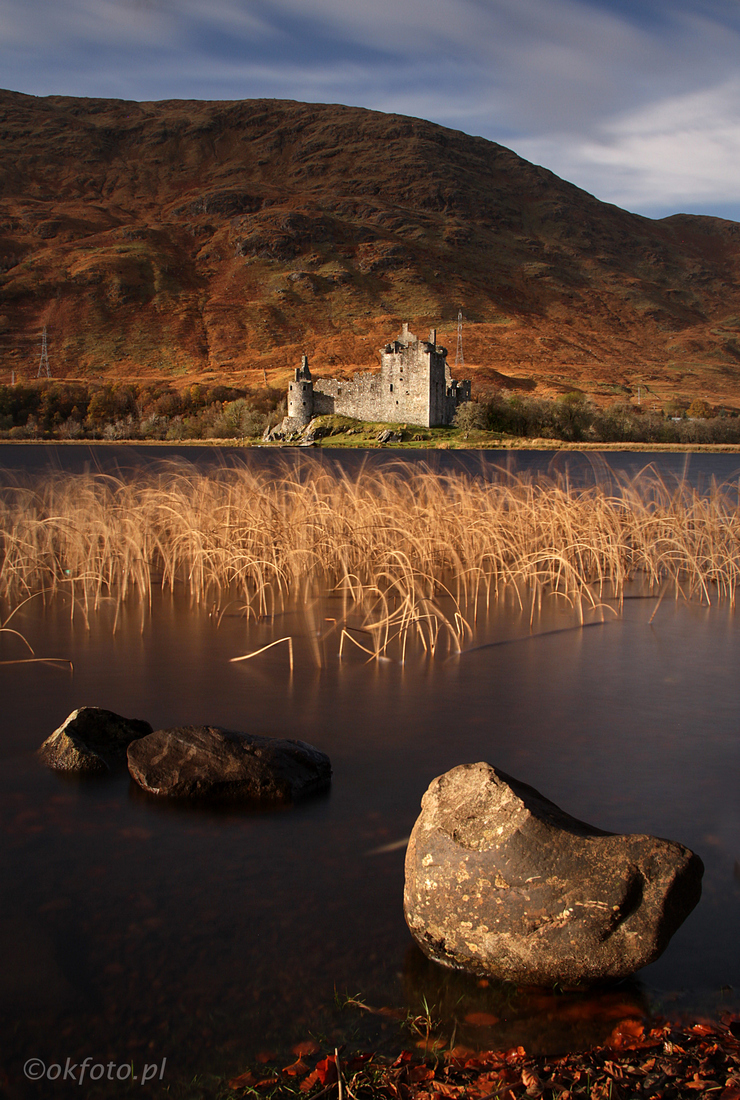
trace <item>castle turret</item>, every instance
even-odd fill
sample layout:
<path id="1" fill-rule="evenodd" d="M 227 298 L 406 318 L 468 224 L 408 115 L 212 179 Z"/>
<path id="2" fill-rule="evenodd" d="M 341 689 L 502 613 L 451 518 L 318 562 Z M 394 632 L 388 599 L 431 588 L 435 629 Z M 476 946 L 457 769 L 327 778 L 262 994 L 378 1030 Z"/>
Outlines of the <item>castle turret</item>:
<path id="1" fill-rule="evenodd" d="M 303 354 L 300 368 L 296 368 L 293 381 L 289 382 L 287 416 L 299 423 L 301 427 L 307 425 L 313 417 L 313 406 L 314 402 L 313 389 L 313 383 L 308 363 L 308 356 Z"/>

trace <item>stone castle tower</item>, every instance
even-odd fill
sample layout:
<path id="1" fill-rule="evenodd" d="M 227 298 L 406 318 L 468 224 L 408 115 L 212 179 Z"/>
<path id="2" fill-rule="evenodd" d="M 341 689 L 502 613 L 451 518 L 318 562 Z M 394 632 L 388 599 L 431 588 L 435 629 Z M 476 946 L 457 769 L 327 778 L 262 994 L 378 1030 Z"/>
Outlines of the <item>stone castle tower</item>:
<path id="1" fill-rule="evenodd" d="M 306 426 L 314 415 L 338 414 L 358 419 L 388 423 L 405 423 L 429 427 L 451 424 L 458 406 L 471 398 L 471 382 L 452 379 L 447 360 L 447 349 L 437 344 L 435 330 L 430 331 L 429 341 L 419 340 L 404 324 L 398 337 L 380 350 L 381 364 L 380 374 L 355 375 L 351 381 L 332 379 L 312 380 L 306 354 L 302 358 L 301 367 L 296 369 L 288 390 L 288 414 L 281 427 L 282 432 L 297 431 Z"/>
<path id="2" fill-rule="evenodd" d="M 313 409 L 314 405 L 313 384 L 308 363 L 308 357 L 304 353 L 301 363 L 301 367 L 295 369 L 294 378 L 289 385 L 287 403 L 287 415 L 289 419 L 296 421 L 296 430 L 307 425 L 314 414 Z"/>

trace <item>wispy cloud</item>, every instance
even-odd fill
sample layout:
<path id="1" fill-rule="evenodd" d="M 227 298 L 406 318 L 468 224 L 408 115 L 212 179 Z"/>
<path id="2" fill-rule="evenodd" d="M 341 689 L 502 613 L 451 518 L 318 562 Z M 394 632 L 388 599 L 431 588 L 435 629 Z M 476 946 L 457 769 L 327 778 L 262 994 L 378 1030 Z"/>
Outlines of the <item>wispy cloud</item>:
<path id="1" fill-rule="evenodd" d="M 661 100 L 601 124 L 592 137 L 580 139 L 574 134 L 525 140 L 518 145 L 522 154 L 559 172 L 574 171 L 590 190 L 623 206 L 661 215 L 679 209 L 699 210 L 734 204 L 740 217 L 740 79 L 733 79 L 719 86 Z"/>
<path id="2" fill-rule="evenodd" d="M 513 0 L 0 0 L 0 63 L 7 86 L 39 94 L 113 95 L 136 99 L 277 97 L 349 103 L 424 117 L 497 140 L 607 199 L 647 212 L 701 205 L 740 210 L 740 4 L 732 0 Z"/>
<path id="3" fill-rule="evenodd" d="M 47 60 L 63 68 L 66 59 L 82 47 L 124 50 L 129 46 L 144 45 L 154 49 L 166 49 L 187 43 L 195 26 L 208 26 L 214 35 L 264 37 L 273 34 L 272 24 L 264 21 L 241 0 L 214 0 L 206 6 L 199 0 L 53 0 L 0 0 L 0 48 L 4 52 L 13 47 L 37 48 L 38 52 L 37 70 L 42 71 Z M 54 51 L 44 57 L 45 50 Z"/>

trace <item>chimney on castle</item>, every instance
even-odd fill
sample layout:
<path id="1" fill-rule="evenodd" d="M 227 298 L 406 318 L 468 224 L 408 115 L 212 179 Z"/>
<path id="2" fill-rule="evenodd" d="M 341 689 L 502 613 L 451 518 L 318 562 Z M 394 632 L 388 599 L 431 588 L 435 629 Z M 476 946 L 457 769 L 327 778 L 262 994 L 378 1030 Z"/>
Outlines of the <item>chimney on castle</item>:
<path id="1" fill-rule="evenodd" d="M 430 329 L 429 342 L 432 346 L 436 348 L 437 336 L 437 332 L 436 328 Z"/>

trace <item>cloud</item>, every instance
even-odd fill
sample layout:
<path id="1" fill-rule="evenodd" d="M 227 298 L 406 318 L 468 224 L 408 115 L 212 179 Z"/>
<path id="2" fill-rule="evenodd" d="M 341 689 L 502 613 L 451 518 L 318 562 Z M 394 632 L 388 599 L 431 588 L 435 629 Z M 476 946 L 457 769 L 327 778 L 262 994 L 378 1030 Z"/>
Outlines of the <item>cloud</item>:
<path id="1" fill-rule="evenodd" d="M 622 206 L 647 212 L 727 206 L 740 213 L 740 78 L 734 78 L 719 85 L 680 96 L 668 97 L 601 124 L 595 135 L 584 140 L 573 134 L 520 141 L 519 152 L 557 171 L 565 168 L 586 182 L 589 190 Z"/>
<path id="2" fill-rule="evenodd" d="M 732 202 L 739 198 L 738 99 L 740 95 L 740 5 L 731 0 L 599 0 L 0 0 L 0 64 L 10 87 L 39 94 L 114 95 L 131 99 L 276 97 L 341 102 L 424 117 L 502 142 L 604 198 L 638 209 Z"/>
<path id="3" fill-rule="evenodd" d="M 45 60 L 56 61 L 62 68 L 66 57 L 74 56 L 83 47 L 124 49 L 129 46 L 144 45 L 166 49 L 186 42 L 193 26 L 208 25 L 215 34 L 265 36 L 272 34 L 271 27 L 252 12 L 239 0 L 212 0 L 207 7 L 199 0 L 54 0 L 2 0 L 0 8 L 0 40 L 3 52 L 11 48 L 35 48 L 38 57 L 37 68 L 43 69 Z M 43 50 L 54 50 L 51 57 L 43 58 Z"/>

